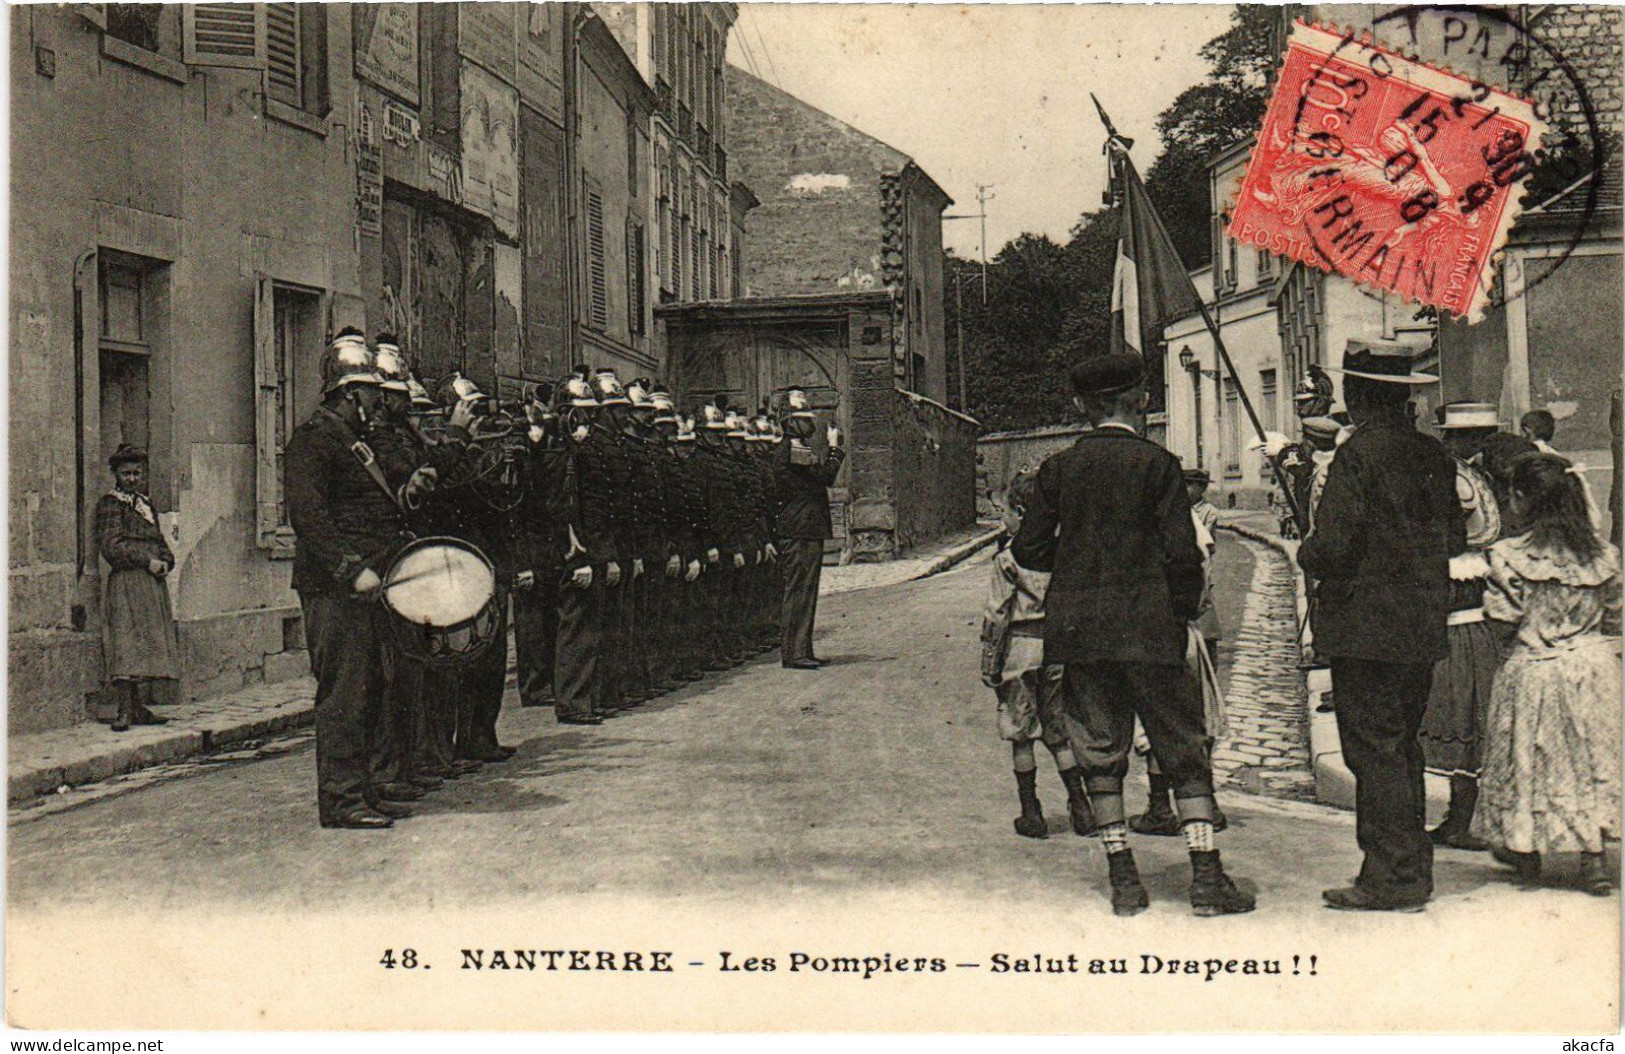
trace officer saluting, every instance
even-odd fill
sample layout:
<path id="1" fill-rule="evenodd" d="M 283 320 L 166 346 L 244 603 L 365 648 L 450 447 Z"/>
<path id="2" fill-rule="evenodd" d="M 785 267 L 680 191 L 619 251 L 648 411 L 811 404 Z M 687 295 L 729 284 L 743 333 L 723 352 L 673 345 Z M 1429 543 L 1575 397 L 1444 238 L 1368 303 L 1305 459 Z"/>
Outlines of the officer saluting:
<path id="1" fill-rule="evenodd" d="M 299 539 L 291 583 L 300 596 L 312 669 L 317 681 L 316 726 L 319 819 L 323 827 L 366 829 L 390 828 L 392 820 L 374 809 L 368 781 L 368 736 L 382 694 L 383 610 L 374 602 L 384 569 L 403 536 L 402 504 L 431 487 L 426 475 L 416 471 L 400 489 L 392 489 L 362 436 L 379 407 L 381 380 L 360 332 L 348 330 L 335 339 L 322 359 L 323 403 L 289 438 L 284 475 L 288 514 Z"/>
<path id="2" fill-rule="evenodd" d="M 839 446 L 839 431 L 832 427 L 822 434 L 805 392 L 797 387 L 785 390 L 781 415 L 785 438 L 776 449 L 775 479 L 778 504 L 776 529 L 783 580 L 781 663 L 787 668 L 809 670 L 824 665 L 813 653 L 812 640 L 825 540 L 833 538 L 828 489 L 835 481 L 845 455 Z"/>
<path id="3" fill-rule="evenodd" d="M 1033 496 L 1011 550 L 1018 564 L 1030 570 L 1052 572 L 1045 622 L 1044 663 L 1065 665 L 1062 687 L 1068 730 L 1107 851 L 1113 910 L 1120 915 L 1135 915 L 1149 905 L 1128 844 L 1121 786 L 1138 717 L 1163 773 L 1171 780 L 1192 863 L 1190 901 L 1197 916 L 1250 912 L 1255 902 L 1226 877 L 1213 843 L 1215 807 L 1202 702 L 1198 686 L 1186 670 L 1187 622 L 1196 616 L 1203 591 L 1202 560 L 1178 459 L 1137 433 L 1147 398 L 1142 360 L 1136 355 L 1107 355 L 1081 361 L 1070 371 L 1076 407 L 1093 428 L 1071 448 L 1047 458 L 1038 472 Z"/>

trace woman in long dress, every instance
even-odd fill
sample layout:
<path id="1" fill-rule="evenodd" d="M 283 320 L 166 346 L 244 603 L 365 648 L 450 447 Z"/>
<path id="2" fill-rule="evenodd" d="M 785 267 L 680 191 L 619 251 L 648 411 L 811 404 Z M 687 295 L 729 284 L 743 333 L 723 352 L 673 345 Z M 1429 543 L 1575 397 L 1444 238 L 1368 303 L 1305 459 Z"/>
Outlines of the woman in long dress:
<path id="1" fill-rule="evenodd" d="M 103 595 L 105 628 L 104 643 L 108 677 L 118 694 L 118 710 L 111 729 L 122 732 L 134 724 L 163 724 L 168 722 L 148 709 L 153 681 L 178 679 L 180 666 L 177 634 L 164 578 L 176 563 L 159 527 L 154 509 L 145 492 L 147 461 L 145 452 L 123 443 L 109 460 L 115 479 L 115 489 L 101 498 L 96 508 L 95 533 L 98 551 L 111 568 Z"/>
<path id="2" fill-rule="evenodd" d="M 1490 699 L 1479 805 L 1471 830 L 1496 846 L 1495 858 L 1515 868 L 1526 887 L 1538 883 L 1542 853 L 1581 852 L 1581 884 L 1592 894 L 1607 895 L 1613 887 L 1604 864 L 1605 840 L 1619 835 L 1621 753 L 1620 570 L 1618 550 L 1597 538 L 1590 526 L 1582 490 L 1570 463 L 1554 455 L 1532 454 L 1516 460 L 1511 473 L 1511 501 L 1526 531 L 1491 546 L 1484 613 L 1514 636 Z"/>

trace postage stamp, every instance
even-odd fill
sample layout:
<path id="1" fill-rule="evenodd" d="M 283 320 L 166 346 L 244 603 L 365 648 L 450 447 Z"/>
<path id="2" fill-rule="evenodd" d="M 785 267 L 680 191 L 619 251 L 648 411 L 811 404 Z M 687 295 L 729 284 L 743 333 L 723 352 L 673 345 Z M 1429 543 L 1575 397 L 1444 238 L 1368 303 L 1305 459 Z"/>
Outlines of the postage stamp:
<path id="1" fill-rule="evenodd" d="M 1455 73 L 1412 60 L 1364 38 L 1301 22 L 1295 25 L 1252 157 L 1233 208 L 1226 234 L 1237 241 L 1475 321 L 1490 300 L 1498 254 L 1520 210 L 1524 186 L 1546 127 L 1529 101 Z"/>

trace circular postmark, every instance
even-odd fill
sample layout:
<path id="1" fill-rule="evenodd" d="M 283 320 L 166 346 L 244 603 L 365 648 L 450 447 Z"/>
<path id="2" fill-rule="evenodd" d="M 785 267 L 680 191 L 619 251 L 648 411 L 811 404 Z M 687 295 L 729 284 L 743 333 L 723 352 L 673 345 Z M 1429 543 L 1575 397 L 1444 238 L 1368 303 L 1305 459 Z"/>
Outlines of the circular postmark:
<path id="1" fill-rule="evenodd" d="M 1566 55 L 1521 20 L 1494 9 L 1452 5 L 1405 6 L 1378 13 L 1367 26 L 1339 26 L 1329 55 L 1370 75 L 1359 85 L 1331 70 L 1329 61 L 1310 77 L 1291 123 L 1292 146 L 1323 167 L 1310 174 L 1344 180 L 1339 164 L 1343 146 L 1334 133 L 1337 124 L 1306 124 L 1312 96 L 1357 97 L 1395 74 L 1390 53 L 1413 65 L 1467 80 L 1469 87 L 1443 105 L 1425 105 L 1421 96 L 1382 135 L 1393 137 L 1367 159 L 1364 178 L 1395 211 L 1388 238 L 1374 250 L 1386 261 L 1388 242 L 1433 224 L 1465 219 L 1482 206 L 1515 204 L 1537 172 L 1544 183 L 1542 200 L 1522 202 L 1525 209 L 1565 192 L 1579 196 L 1579 219 L 1560 234 L 1555 252 L 1530 259 L 1511 292 L 1499 275 L 1505 247 L 1486 258 L 1475 280 L 1482 283 L 1482 304 L 1496 308 L 1527 293 L 1561 268 L 1587 236 L 1596 215 L 1600 179 L 1592 178 L 1614 159 L 1583 77 Z M 1474 174 L 1455 183 L 1440 178 L 1440 169 L 1416 158 L 1452 117 L 1478 131 L 1495 117 L 1493 93 L 1530 98 L 1535 118 L 1550 124 L 1550 135 L 1533 151 L 1514 128 L 1491 126 L 1471 146 L 1483 160 Z M 1364 295 L 1379 300 L 1396 294 L 1410 300 L 1425 299 L 1348 273 L 1347 227 L 1332 232 L 1336 245 L 1305 216 L 1301 233 L 1326 270 L 1347 275 Z M 1321 104 L 1317 112 L 1339 109 Z"/>

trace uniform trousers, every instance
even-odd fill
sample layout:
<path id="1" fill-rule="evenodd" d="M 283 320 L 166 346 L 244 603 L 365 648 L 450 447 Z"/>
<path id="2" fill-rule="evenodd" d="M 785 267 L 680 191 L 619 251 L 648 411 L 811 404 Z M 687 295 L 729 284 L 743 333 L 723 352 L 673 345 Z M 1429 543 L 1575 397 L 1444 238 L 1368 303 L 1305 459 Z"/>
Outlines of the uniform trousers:
<path id="1" fill-rule="evenodd" d="M 725 553 L 720 563 L 706 565 L 698 582 L 695 598 L 697 613 L 696 625 L 704 642 L 702 662 L 706 668 L 716 669 L 727 666 L 730 652 L 726 630 L 728 621 L 727 606 L 730 595 L 730 579 L 736 572 Z"/>
<path id="2" fill-rule="evenodd" d="M 461 679 L 456 669 L 427 666 L 422 668 L 423 718 L 423 733 L 418 742 L 415 765 L 417 771 L 437 775 L 445 774 L 450 768 L 455 757 L 455 743 L 457 720 L 457 701 L 460 691 Z"/>
<path id="3" fill-rule="evenodd" d="M 554 565 L 534 567 L 535 582 L 531 588 L 513 593 L 513 615 L 518 687 L 521 700 L 524 706 L 552 706 L 554 695 L 554 667 L 559 610 L 560 567 Z"/>
<path id="4" fill-rule="evenodd" d="M 420 738 L 426 730 L 425 666 L 409 659 L 396 642 L 385 625 L 382 642 L 383 672 L 385 687 L 370 743 L 370 779 L 375 784 L 399 782 L 417 774 L 417 759 L 420 753 Z"/>
<path id="5" fill-rule="evenodd" d="M 781 660 L 787 662 L 813 658 L 813 632 L 821 574 L 824 542 L 816 539 L 785 539 L 780 541 L 778 564 L 782 574 L 781 635 Z"/>
<path id="6" fill-rule="evenodd" d="M 600 610 L 602 630 L 598 676 L 598 694 L 596 705 L 600 713 L 611 713 L 627 707 L 628 678 L 627 659 L 629 644 L 628 634 L 634 585 L 631 573 L 631 561 L 621 562 L 621 576 L 615 586 L 605 586 L 603 602 Z"/>
<path id="7" fill-rule="evenodd" d="M 324 821 L 334 820 L 366 805 L 369 769 L 369 734 L 376 724 L 384 686 L 382 650 L 383 612 L 371 599 L 340 592 L 299 594 L 311 667 L 316 680 L 315 717 L 319 817 Z"/>
<path id="8" fill-rule="evenodd" d="M 508 655 L 509 591 L 506 585 L 498 582 L 495 599 L 497 621 L 492 642 L 468 668 L 459 671 L 460 689 L 457 702 L 456 756 L 460 758 L 479 758 L 495 749 L 498 744 L 496 728 L 505 688 Z"/>
<path id="9" fill-rule="evenodd" d="M 607 605 L 608 588 L 602 583 L 603 567 L 595 567 L 593 584 L 584 589 L 571 584 L 569 571 L 559 573 L 558 610 L 554 671 L 554 696 L 557 717 L 583 719 L 598 714 L 601 695 L 600 668 L 605 637 L 604 609 Z"/>
<path id="10" fill-rule="evenodd" d="M 1425 830 L 1424 753 L 1418 738 L 1430 693 L 1434 664 L 1388 663 L 1333 656 L 1330 660 L 1338 729 L 1345 760 L 1355 778 L 1356 834 L 1364 859 L 1357 883 L 1367 893 L 1386 899 L 1423 900 L 1432 894 L 1433 845 Z"/>
<path id="11" fill-rule="evenodd" d="M 1137 716 L 1160 768 L 1172 782 L 1179 816 L 1183 820 L 1213 820 L 1214 810 L 1213 788 L 1202 700 L 1199 687 L 1185 667 L 1128 661 L 1066 663 L 1062 686 L 1068 735 L 1099 824 L 1121 823 L 1125 820 L 1122 793 Z"/>

